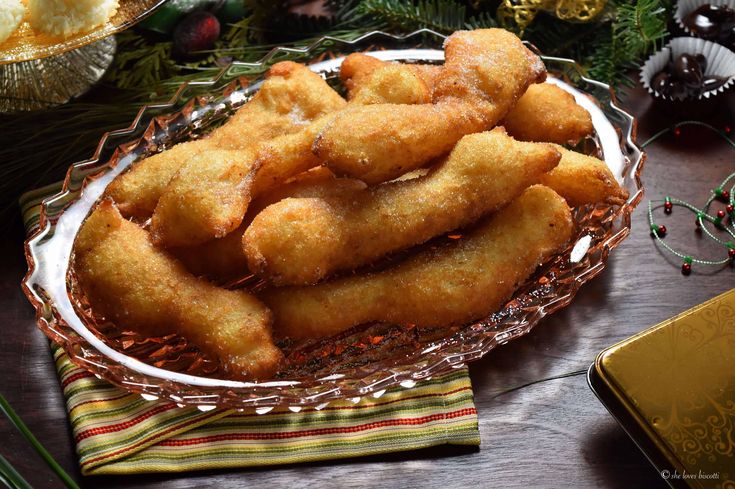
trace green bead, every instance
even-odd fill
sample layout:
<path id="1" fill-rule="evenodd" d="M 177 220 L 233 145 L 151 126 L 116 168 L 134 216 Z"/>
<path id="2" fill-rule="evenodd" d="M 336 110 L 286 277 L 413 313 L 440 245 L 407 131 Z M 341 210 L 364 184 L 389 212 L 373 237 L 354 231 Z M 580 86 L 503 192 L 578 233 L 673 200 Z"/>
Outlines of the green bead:
<path id="1" fill-rule="evenodd" d="M 683 260 L 684 260 L 684 262 L 691 265 L 693 261 L 693 258 L 690 256 L 685 256 Z"/>
<path id="2" fill-rule="evenodd" d="M 665 202 L 667 203 L 671 203 L 671 200 L 669 196 L 666 196 L 665 198 Z"/>
<path id="3" fill-rule="evenodd" d="M 705 216 L 705 214 L 701 212 L 697 212 L 696 217 L 700 220 L 704 220 Z"/>
<path id="4" fill-rule="evenodd" d="M 655 224 L 651 224 L 650 228 L 651 230 L 652 231 L 657 232 L 659 230 L 659 226 Z"/>
<path id="5" fill-rule="evenodd" d="M 727 248 L 730 249 L 735 249 L 735 243 L 732 241 L 730 241 L 726 243 Z"/>
<path id="6" fill-rule="evenodd" d="M 723 193 L 723 189 L 720 187 L 719 187 L 715 189 L 714 192 L 717 197 L 721 197 Z"/>

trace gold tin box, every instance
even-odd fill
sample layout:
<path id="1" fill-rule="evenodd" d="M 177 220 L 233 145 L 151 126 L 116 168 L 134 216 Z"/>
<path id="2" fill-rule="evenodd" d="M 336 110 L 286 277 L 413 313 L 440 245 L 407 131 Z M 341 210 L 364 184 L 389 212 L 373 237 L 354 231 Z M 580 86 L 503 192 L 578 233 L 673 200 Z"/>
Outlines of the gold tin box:
<path id="1" fill-rule="evenodd" d="M 592 390 L 638 445 L 666 481 L 673 487 L 735 489 L 735 288 L 662 323 L 623 341 L 601 352 L 589 369 L 588 380 Z"/>

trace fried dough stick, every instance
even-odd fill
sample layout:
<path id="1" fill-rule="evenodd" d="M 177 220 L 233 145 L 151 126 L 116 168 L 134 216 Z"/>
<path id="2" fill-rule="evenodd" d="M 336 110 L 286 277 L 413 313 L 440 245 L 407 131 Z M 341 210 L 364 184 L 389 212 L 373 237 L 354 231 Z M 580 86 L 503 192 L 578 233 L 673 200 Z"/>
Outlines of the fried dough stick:
<path id="1" fill-rule="evenodd" d="M 198 156 L 184 165 L 182 169 L 172 178 L 159 200 L 152 217 L 150 229 L 153 242 L 157 244 L 164 243 L 168 246 L 179 246 L 191 243 L 200 243 L 215 238 L 221 238 L 239 225 L 250 201 L 250 186 L 257 169 L 257 163 L 250 150 L 217 150 L 213 149 Z"/>
<path id="2" fill-rule="evenodd" d="M 272 343 L 270 328 L 271 318 L 269 310 L 253 296 L 244 291 L 229 291 L 217 287 L 188 273 L 181 264 L 164 252 L 154 247 L 145 231 L 133 223 L 124 219 L 110 200 L 104 200 L 84 223 L 75 242 L 74 269 L 81 285 L 94 310 L 121 327 L 152 336 L 179 333 L 208 355 L 220 361 L 225 371 L 235 378 L 250 379 L 266 379 L 275 373 L 283 354 Z"/>
<path id="3" fill-rule="evenodd" d="M 214 149 L 246 149 L 278 136 L 297 131 L 319 116 L 342 107 L 346 103 L 321 77 L 302 65 L 291 62 L 282 62 L 272 66 L 260 89 L 253 98 L 239 109 L 231 119 L 204 139 L 181 143 L 161 153 L 148 157 L 114 180 L 107 189 L 107 194 L 113 198 L 124 215 L 146 220 L 152 213 L 165 188 L 182 166 L 204 152 Z"/>
<path id="4" fill-rule="evenodd" d="M 371 185 L 393 179 L 408 171 L 418 168 L 447 153 L 462 136 L 489 129 L 505 116 L 531 83 L 545 80 L 545 70 L 540 58 L 529 51 L 516 36 L 502 29 L 480 30 L 454 32 L 445 43 L 446 62 L 436 81 L 433 96 L 435 103 L 409 106 L 389 104 L 349 107 L 338 114 L 319 135 L 314 144 L 314 152 L 337 174 L 358 178 Z"/>
<path id="5" fill-rule="evenodd" d="M 254 183 L 253 194 L 260 195 L 292 177 L 322 163 L 321 159 L 313 153 L 312 146 L 316 137 L 339 112 L 335 112 L 319 118 L 301 131 L 274 139 L 260 147 L 258 161 L 259 170 Z M 416 76 L 392 65 L 376 66 L 378 67 L 363 77 L 359 93 L 350 100 L 349 106 L 357 106 L 388 103 L 406 105 L 429 102 L 430 96 L 425 84 Z"/>
<path id="6" fill-rule="evenodd" d="M 387 62 L 363 53 L 354 53 L 347 56 L 344 60 L 340 68 L 340 78 L 344 85 L 348 91 L 348 100 L 352 100 L 361 90 L 365 85 L 370 76 L 377 70 L 381 68 L 390 67 L 394 70 L 406 73 L 411 73 L 420 79 L 426 87 L 429 97 L 432 92 L 442 67 L 437 65 L 399 63 L 393 63 Z M 429 98 L 428 102 L 432 100 Z"/>
<path id="7" fill-rule="evenodd" d="M 569 209 L 564 200 L 553 191 L 543 186 L 535 186 L 528 189 L 512 203 L 461 239 L 446 246 L 422 251 L 394 267 L 372 274 L 351 276 L 313 286 L 277 288 L 266 290 L 261 297 L 274 313 L 274 331 L 278 337 L 311 338 L 331 336 L 356 325 L 374 321 L 415 324 L 426 327 L 459 325 L 485 316 L 501 307 L 540 264 L 562 250 L 570 238 L 573 226 Z"/>
<path id="8" fill-rule="evenodd" d="M 546 142 L 561 144 L 575 144 L 584 137 L 592 133 L 594 129 L 590 115 L 586 110 L 577 104 L 573 96 L 569 93 L 555 85 L 548 83 L 531 85 L 515 106 L 508 114 L 502 123 L 508 132 L 517 139 L 525 141 Z"/>
<path id="9" fill-rule="evenodd" d="M 365 184 L 359 180 L 342 178 L 338 178 L 326 168 L 318 167 L 304 173 L 264 194 L 252 201 L 242 224 L 236 230 L 222 238 L 209 241 L 200 245 L 190 247 L 172 248 L 171 253 L 183 263 L 189 271 L 198 276 L 203 276 L 222 283 L 246 276 L 248 272 L 247 258 L 242 245 L 243 234 L 255 216 L 268 206 L 289 197 L 324 197 L 350 193 L 366 188 Z"/>
<path id="10" fill-rule="evenodd" d="M 558 166 L 542 177 L 541 182 L 553 189 L 568 201 L 571 207 L 605 202 L 610 204 L 619 205 L 623 204 L 628 198 L 628 192 L 619 185 L 606 163 L 594 157 L 582 154 L 554 145 L 562 156 Z"/>
<path id="11" fill-rule="evenodd" d="M 251 271 L 279 285 L 297 285 L 312 284 L 337 271 L 354 269 L 395 251 L 405 249 L 448 231 L 468 225 L 484 215 L 508 203 L 557 165 L 560 155 L 551 145 L 517 142 L 497 129 L 492 131 L 465 136 L 457 145 L 445 162 L 428 175 L 410 180 L 393 182 L 335 197 L 286 199 L 267 208 L 257 216 L 244 234 L 243 244 Z"/>
<path id="12" fill-rule="evenodd" d="M 573 143 L 592 133 L 594 129 L 590 115 L 585 109 L 578 105 L 571 94 L 553 84 L 532 84 L 508 114 L 503 123 L 510 135 L 519 140 L 562 144 Z M 555 190 L 574 206 L 604 202 L 620 204 L 627 199 L 627 192 L 619 186 L 606 164 L 600 160 L 561 148 L 557 148 L 564 156 L 558 166 L 542 182 Z M 351 96 L 358 93 L 374 71 L 382 67 L 389 66 L 406 71 L 410 70 L 422 79 L 432 92 L 442 66 L 432 65 L 391 64 L 361 53 L 356 53 L 348 56 L 343 63 L 340 75 Z"/>
<path id="13" fill-rule="evenodd" d="M 538 142 L 548 142 L 560 144 L 575 144 L 584 137 L 590 135 L 594 129 L 590 115 L 585 109 L 578 105 L 571 94 L 552 83 L 531 84 L 526 92 L 506 116 L 502 123 L 510 135 L 519 140 Z M 340 75 L 344 84 L 348 89 L 348 98 L 350 99 L 360 93 L 365 82 L 374 71 L 382 67 L 391 66 L 395 69 L 418 76 L 425 84 L 431 94 L 442 69 L 439 65 L 405 64 L 392 64 L 361 53 L 355 53 L 348 56 L 343 63 Z"/>
<path id="14" fill-rule="evenodd" d="M 194 245 L 224 236 L 236 229 L 241 223 L 251 196 L 262 194 L 287 179 L 322 163 L 311 151 L 312 144 L 317 134 L 332 118 L 333 114 L 325 114 L 298 132 L 275 138 L 259 147 L 253 160 L 229 158 L 229 166 L 223 161 L 223 165 L 202 165 L 195 159 L 182 168 L 163 193 L 154 212 L 151 231 L 155 244 L 167 247 Z M 422 81 L 414 75 L 389 66 L 377 69 L 370 76 L 359 95 L 352 100 L 353 105 L 388 101 L 398 103 L 411 103 L 428 100 L 428 92 Z M 201 199 L 191 199 L 191 191 L 195 188 L 200 188 Z M 218 200 L 225 201 L 228 205 L 215 205 Z"/>

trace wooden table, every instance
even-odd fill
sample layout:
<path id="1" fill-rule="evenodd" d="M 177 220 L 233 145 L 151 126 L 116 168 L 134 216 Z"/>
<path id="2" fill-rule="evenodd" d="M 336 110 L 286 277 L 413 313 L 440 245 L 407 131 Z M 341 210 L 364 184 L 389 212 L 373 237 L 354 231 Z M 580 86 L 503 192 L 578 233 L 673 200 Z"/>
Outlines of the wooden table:
<path id="1" fill-rule="evenodd" d="M 604 273 L 583 287 L 571 306 L 541 322 L 531 334 L 500 348 L 470 366 L 483 442 L 479 450 L 445 446 L 427 450 L 343 461 L 248 470 L 200 473 L 82 478 L 79 473 L 64 403 L 45 337 L 36 329 L 32 309 L 18 287 L 26 267 L 21 247 L 23 236 L 20 224 L 15 225 L 0 246 L 5 261 L 0 274 L 0 324 L 4 330 L 0 344 L 0 390 L 55 457 L 85 487 L 147 487 L 165 488 L 299 486 L 327 487 L 362 486 L 400 487 L 573 487 L 652 488 L 667 486 L 588 388 L 584 374 L 542 381 L 505 394 L 498 394 L 512 387 L 586 369 L 600 350 L 735 286 L 735 270 L 710 271 L 697 270 L 689 277 L 681 276 L 679 262 L 658 250 L 649 236 L 644 202 L 634 215 L 632 235 L 614 252 Z M 651 146 L 643 176 L 648 198 L 662 198 L 666 193 L 700 204 L 709 190 L 735 169 L 735 151 L 711 133 L 685 127 L 678 138 L 668 135 Z M 7 457 L 35 487 L 58 487 L 60 483 L 12 427 L 0 419 L 0 453 Z M 639 141 L 676 121 L 651 105 L 650 98 L 639 89 L 630 94 L 627 104 L 640 119 Z M 710 247 L 693 232 L 693 216 L 678 208 L 666 222 L 670 241 L 703 255 Z M 733 96 L 709 119 L 722 127 L 733 122 Z"/>

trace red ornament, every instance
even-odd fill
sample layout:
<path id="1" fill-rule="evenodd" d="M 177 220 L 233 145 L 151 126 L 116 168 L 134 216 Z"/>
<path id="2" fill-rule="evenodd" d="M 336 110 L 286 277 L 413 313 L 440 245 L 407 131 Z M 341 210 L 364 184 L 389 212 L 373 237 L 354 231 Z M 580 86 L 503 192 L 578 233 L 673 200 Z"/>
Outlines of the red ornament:
<path id="1" fill-rule="evenodd" d="M 717 217 L 723 220 L 726 215 L 724 210 L 718 210 L 717 213 Z"/>
<path id="2" fill-rule="evenodd" d="M 729 200 L 730 194 L 728 190 L 723 190 L 721 194 L 722 199 L 726 201 Z"/>
<path id="3" fill-rule="evenodd" d="M 680 127 L 678 127 L 674 128 L 674 132 L 673 130 L 675 136 L 678 137 L 681 135 L 681 131 Z"/>
<path id="4" fill-rule="evenodd" d="M 724 132 L 727 134 L 729 134 L 731 131 L 731 127 L 729 126 L 725 126 L 724 128 Z"/>
<path id="5" fill-rule="evenodd" d="M 735 248 L 729 248 L 728 251 L 728 255 L 731 260 L 735 260 Z"/>
<path id="6" fill-rule="evenodd" d="M 218 19 L 212 13 L 205 11 L 196 11 L 187 15 L 175 28 L 173 34 L 173 53 L 178 59 L 190 57 L 195 52 L 208 50 L 214 47 L 216 41 L 220 35 L 220 24 Z"/>
<path id="7" fill-rule="evenodd" d="M 666 202 L 664 206 L 664 210 L 666 214 L 671 214 L 673 209 L 673 204 L 669 202 Z"/>
<path id="8" fill-rule="evenodd" d="M 686 276 L 690 275 L 691 273 L 691 264 L 687 263 L 683 263 L 681 269 L 681 273 Z"/>
<path id="9" fill-rule="evenodd" d="M 665 225 L 659 225 L 658 228 L 658 235 L 662 237 L 666 235 L 667 231 L 667 229 Z"/>
<path id="10" fill-rule="evenodd" d="M 731 213 L 735 212 L 735 206 L 732 205 L 734 204 L 728 204 L 726 207 L 726 212 L 729 214 L 733 214 Z"/>

